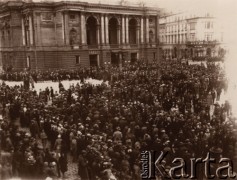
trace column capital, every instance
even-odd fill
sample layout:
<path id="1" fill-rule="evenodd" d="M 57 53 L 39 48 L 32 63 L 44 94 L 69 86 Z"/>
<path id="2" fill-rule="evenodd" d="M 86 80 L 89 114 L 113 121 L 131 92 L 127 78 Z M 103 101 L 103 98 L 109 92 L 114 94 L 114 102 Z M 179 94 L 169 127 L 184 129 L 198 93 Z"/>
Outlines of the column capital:
<path id="1" fill-rule="evenodd" d="M 109 44 L 109 29 L 108 31 L 109 25 L 108 18 L 108 14 L 105 14 L 105 43 L 108 44 Z"/>
<path id="2" fill-rule="evenodd" d="M 80 14 L 84 16 L 86 15 L 86 12 L 81 11 Z"/>
<path id="3" fill-rule="evenodd" d="M 61 12 L 64 14 L 69 14 L 69 10 L 62 10 Z"/>
<path id="4" fill-rule="evenodd" d="M 128 18 L 130 16 L 126 14 L 122 14 L 123 19 L 124 18 Z"/>

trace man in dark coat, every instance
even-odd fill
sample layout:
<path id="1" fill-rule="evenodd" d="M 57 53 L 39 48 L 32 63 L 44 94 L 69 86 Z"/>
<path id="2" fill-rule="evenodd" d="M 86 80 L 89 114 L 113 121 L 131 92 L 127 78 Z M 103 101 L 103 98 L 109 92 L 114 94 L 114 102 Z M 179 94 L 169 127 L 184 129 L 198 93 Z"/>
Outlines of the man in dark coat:
<path id="1" fill-rule="evenodd" d="M 81 178 L 81 180 L 89 180 L 88 167 L 88 162 L 85 156 L 86 156 L 86 152 L 87 151 L 83 150 L 81 155 L 79 156 L 78 161 L 78 174 Z"/>
<path id="2" fill-rule="evenodd" d="M 65 172 L 67 172 L 68 168 L 67 163 L 68 165 L 67 158 L 66 154 L 62 153 L 62 154 L 59 159 L 59 168 L 62 174 L 63 178 L 65 178 Z"/>

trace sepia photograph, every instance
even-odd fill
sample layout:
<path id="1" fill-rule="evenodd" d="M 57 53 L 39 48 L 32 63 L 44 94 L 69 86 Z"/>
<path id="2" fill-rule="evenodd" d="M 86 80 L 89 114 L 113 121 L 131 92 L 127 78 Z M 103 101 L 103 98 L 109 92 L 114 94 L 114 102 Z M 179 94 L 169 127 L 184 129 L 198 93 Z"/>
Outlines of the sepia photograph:
<path id="1" fill-rule="evenodd" d="M 0 0 L 0 180 L 158 180 L 179 179 L 184 180 L 237 179 L 237 5 L 237 0 Z"/>

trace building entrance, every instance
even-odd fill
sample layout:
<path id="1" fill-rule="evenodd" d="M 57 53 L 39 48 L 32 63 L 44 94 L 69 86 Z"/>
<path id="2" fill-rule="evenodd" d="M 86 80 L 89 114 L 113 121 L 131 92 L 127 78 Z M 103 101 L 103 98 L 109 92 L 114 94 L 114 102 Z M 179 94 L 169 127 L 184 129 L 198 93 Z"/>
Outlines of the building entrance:
<path id="1" fill-rule="evenodd" d="M 137 60 L 137 53 L 131 53 L 131 63 L 134 64 Z"/>
<path id="2" fill-rule="evenodd" d="M 119 66 L 119 54 L 117 53 L 113 53 L 112 51 L 111 56 L 111 65 L 114 66 Z"/>
<path id="3" fill-rule="evenodd" d="M 98 66 L 97 55 L 96 54 L 94 55 L 89 55 L 90 65 L 91 66 L 96 66 L 97 67 Z"/>

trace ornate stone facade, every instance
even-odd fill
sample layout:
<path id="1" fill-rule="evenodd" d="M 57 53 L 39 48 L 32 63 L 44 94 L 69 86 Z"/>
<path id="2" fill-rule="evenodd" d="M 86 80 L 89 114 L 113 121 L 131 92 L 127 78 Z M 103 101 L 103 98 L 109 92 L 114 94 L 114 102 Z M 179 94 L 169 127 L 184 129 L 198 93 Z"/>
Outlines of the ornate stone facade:
<path id="1" fill-rule="evenodd" d="M 4 67 L 11 66 L 16 69 L 22 69 L 28 67 L 32 69 L 71 68 L 77 68 L 80 66 L 126 66 L 126 63 L 137 61 L 137 59 L 149 61 L 158 61 L 159 57 L 159 29 L 159 15 L 157 10 L 141 7 L 136 7 L 116 5 L 93 4 L 78 2 L 33 2 L 29 3 L 16 1 L 11 1 L 2 4 L 0 7 L 1 49 L 0 57 Z"/>

